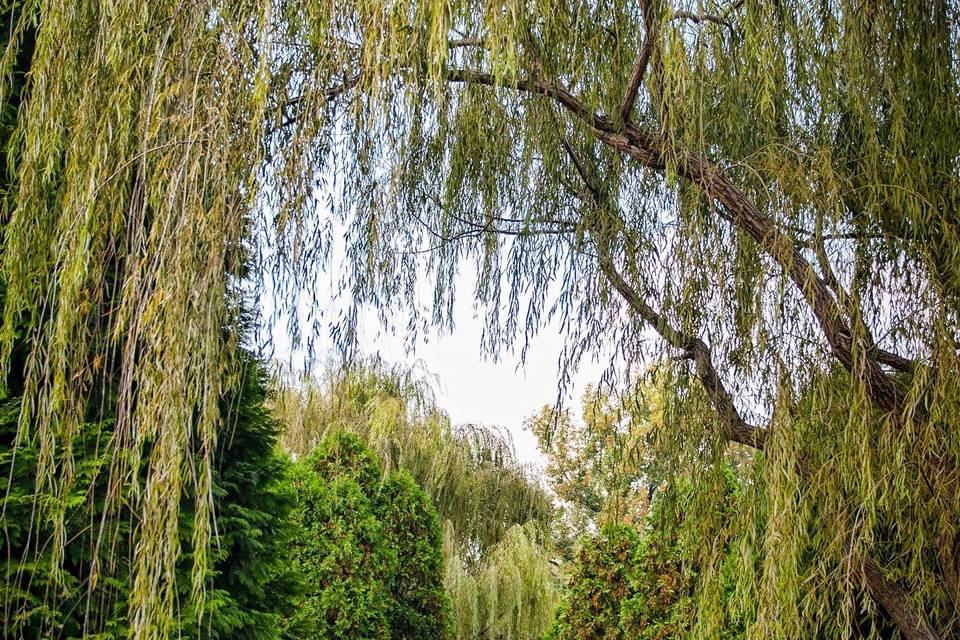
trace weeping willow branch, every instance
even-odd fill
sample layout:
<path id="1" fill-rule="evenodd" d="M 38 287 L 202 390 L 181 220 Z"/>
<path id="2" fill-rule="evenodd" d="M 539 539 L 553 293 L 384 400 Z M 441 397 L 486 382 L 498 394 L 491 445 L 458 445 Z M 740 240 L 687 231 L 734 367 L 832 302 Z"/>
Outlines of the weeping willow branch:
<path id="1" fill-rule="evenodd" d="M 760 428 L 746 422 L 736 408 L 732 397 L 723 384 L 713 363 L 709 347 L 700 339 L 677 330 L 660 314 L 654 310 L 618 270 L 610 252 L 610 233 L 600 229 L 593 229 L 601 273 L 626 302 L 632 311 L 654 329 L 671 346 L 683 350 L 685 358 L 693 361 L 697 377 L 703 386 L 724 428 L 724 438 L 763 451 L 771 432 L 769 428 Z M 939 636 L 926 619 L 916 613 L 910 602 L 909 594 L 899 584 L 886 578 L 879 566 L 872 558 L 865 556 L 856 561 L 857 567 L 869 593 L 884 609 L 911 640 L 939 640 Z M 609 211 L 616 210 L 606 193 L 596 182 L 591 172 L 569 143 L 562 138 L 561 143 L 590 195 L 590 205 Z M 800 464 L 801 474 L 808 476 L 810 471 Z"/>
<path id="2" fill-rule="evenodd" d="M 697 186 L 729 214 L 735 225 L 748 234 L 784 270 L 808 304 L 835 356 L 846 368 L 863 376 L 871 400 L 882 410 L 891 413 L 902 413 L 905 408 L 903 392 L 899 384 L 884 371 L 877 360 L 867 355 L 859 372 L 855 364 L 856 341 L 828 285 L 807 260 L 796 243 L 753 203 L 750 199 L 720 168 L 696 153 L 678 151 L 668 146 L 663 137 L 629 124 L 620 127 L 606 117 L 592 112 L 574 95 L 561 84 L 524 78 L 498 78 L 492 74 L 463 69 L 453 69 L 446 74 L 449 81 L 508 88 L 550 97 L 572 114 L 600 141 L 631 158 L 651 170 L 664 170 L 669 166 Z"/>
<path id="3" fill-rule="evenodd" d="M 647 21 L 647 34 L 635 61 L 618 109 L 619 118 L 625 122 L 629 121 L 642 83 L 646 73 L 650 58 L 653 52 L 656 40 L 655 23 Z M 645 14 L 649 13 L 648 6 L 651 0 L 642 0 L 641 4 Z"/>

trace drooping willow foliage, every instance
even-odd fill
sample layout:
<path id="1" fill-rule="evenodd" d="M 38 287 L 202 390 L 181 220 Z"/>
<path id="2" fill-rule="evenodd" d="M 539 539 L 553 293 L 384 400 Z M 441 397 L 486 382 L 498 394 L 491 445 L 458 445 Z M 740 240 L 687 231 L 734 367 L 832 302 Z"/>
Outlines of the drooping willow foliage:
<path id="1" fill-rule="evenodd" d="M 754 531 L 764 589 L 747 633 L 761 638 L 778 624 L 789 637 L 848 637 L 852 609 L 875 607 L 903 637 L 931 639 L 950 635 L 960 599 L 957 346 L 960 123 L 957 6 L 952 0 L 713 1 L 435 0 L 116 2 L 49 0 L 24 4 L 0 66 L 8 78 L 23 33 L 39 23 L 27 94 L 16 123 L 14 182 L 4 213 L 4 362 L 18 324 L 30 325 L 30 365 L 21 425 L 37 424 L 43 447 L 37 475 L 67 496 L 76 465 L 52 453 L 78 435 L 82 400 L 97 383 L 97 362 L 116 359 L 123 375 L 114 452 L 156 438 L 137 506 L 141 514 L 131 621 L 142 637 L 166 629 L 174 582 L 176 505 L 183 490 L 208 495 L 213 439 L 232 349 L 219 338 L 230 317 L 224 291 L 240 270 L 231 257 L 244 242 L 267 261 L 251 280 L 277 283 L 288 314 L 296 311 L 297 291 L 327 263 L 335 272 L 349 311 L 329 320 L 334 340 L 350 348 L 359 307 L 367 305 L 411 331 L 450 324 L 456 272 L 463 263 L 477 267 L 474 295 L 487 320 L 486 347 L 506 354 L 554 319 L 570 339 L 562 359 L 568 372 L 587 354 L 611 355 L 626 368 L 651 352 L 681 358 L 666 412 L 677 418 L 668 449 L 679 465 L 703 466 L 729 439 L 763 450 L 765 526 Z M 111 472 L 116 484 L 130 483 L 139 460 L 117 454 Z M 197 470 L 185 455 L 188 434 L 196 432 L 207 442 Z M 210 500 L 198 500 L 198 519 L 208 520 Z M 195 543 L 202 549 L 211 532 L 200 526 Z M 812 563 L 808 581 L 798 573 L 801 560 Z"/>
<path id="2" fill-rule="evenodd" d="M 26 36 L 32 41 L 33 53 L 8 151 L 12 185 L 3 209 L 2 275 L 5 292 L 0 358 L 5 369 L 20 340 L 28 345 L 18 441 L 39 443 L 35 469 L 39 493 L 50 495 L 50 560 L 54 573 L 66 560 L 66 513 L 80 468 L 82 427 L 100 391 L 117 381 L 110 407 L 114 426 L 103 451 L 109 452 L 104 518 L 94 522 L 95 557 L 110 559 L 119 547 L 132 549 L 128 623 L 134 637 L 165 637 L 173 630 L 178 588 L 188 587 L 202 604 L 211 565 L 216 435 L 223 430 L 223 400 L 241 381 L 236 332 L 224 332 L 236 322 L 231 283 L 241 270 L 253 175 L 249 164 L 261 155 L 261 139 L 249 125 L 263 115 L 265 81 L 247 41 L 250 26 L 264 19 L 256 5 L 214 7 L 181 3 L 3 3 L 7 22 L 1 68 L 6 78 Z M 180 513 L 183 495 L 195 496 L 192 548 L 193 586 L 177 581 Z M 129 505 L 133 515 L 128 537 L 118 543 L 110 533 Z M 93 587 L 101 571 L 95 558 L 88 573 Z M 2 83 L 0 102 L 6 105 L 12 85 Z"/>
<path id="3" fill-rule="evenodd" d="M 548 630 L 558 604 L 561 586 L 550 550 L 550 545 L 542 530 L 532 522 L 524 525 L 515 525 L 508 529 L 502 539 L 477 561 L 464 557 L 462 545 L 458 544 L 452 527 L 448 526 L 445 532 L 444 552 L 445 558 L 445 587 L 452 603 L 453 631 L 457 640 L 531 640 L 539 638 Z"/>

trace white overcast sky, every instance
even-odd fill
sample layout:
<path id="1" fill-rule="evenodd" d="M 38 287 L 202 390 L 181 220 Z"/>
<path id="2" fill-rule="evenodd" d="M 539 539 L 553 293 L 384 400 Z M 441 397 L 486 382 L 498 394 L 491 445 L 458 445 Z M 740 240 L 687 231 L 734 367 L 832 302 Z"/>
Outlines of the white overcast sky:
<path id="1" fill-rule="evenodd" d="M 439 406 L 448 413 L 455 424 L 470 423 L 502 427 L 512 435 L 519 461 L 540 466 L 541 460 L 533 436 L 522 427 L 525 420 L 545 405 L 553 405 L 558 399 L 558 362 L 565 340 L 556 327 L 548 326 L 532 339 L 525 363 L 521 366 L 518 355 L 508 355 L 496 362 L 481 355 L 482 322 L 472 308 L 473 283 L 467 275 L 460 275 L 458 279 L 458 295 L 454 311 L 455 328 L 452 334 L 442 335 L 435 333 L 423 337 L 409 353 L 405 348 L 403 337 L 384 331 L 373 313 L 360 316 L 358 341 L 365 356 L 378 356 L 388 363 L 412 367 L 426 379 L 434 389 Z M 271 330 L 275 359 L 303 369 L 304 355 L 292 349 L 286 327 L 274 324 Z M 606 365 L 585 361 L 573 379 L 573 385 L 562 401 L 576 405 L 585 387 L 599 379 Z M 320 335 L 318 361 L 331 360 L 336 356 L 328 338 Z M 315 303 L 329 311 L 338 305 L 336 301 L 319 298 Z M 262 301 L 264 316 L 270 317 L 272 302 L 268 294 Z"/>

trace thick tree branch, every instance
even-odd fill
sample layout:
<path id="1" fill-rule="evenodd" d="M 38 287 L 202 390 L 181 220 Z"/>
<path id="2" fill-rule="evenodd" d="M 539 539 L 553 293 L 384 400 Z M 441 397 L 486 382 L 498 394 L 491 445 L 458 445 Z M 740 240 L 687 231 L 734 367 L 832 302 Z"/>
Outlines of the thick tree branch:
<path id="1" fill-rule="evenodd" d="M 626 122 L 630 120 L 632 110 L 635 104 L 639 89 L 645 75 L 653 47 L 652 40 L 648 38 L 643 44 L 635 62 L 618 109 L 618 113 L 621 120 Z"/>
<path id="2" fill-rule="evenodd" d="M 747 423 L 735 407 L 732 396 L 722 383 L 714 365 L 709 347 L 699 338 L 685 333 L 675 328 L 659 313 L 652 308 L 629 284 L 616 268 L 604 241 L 597 242 L 601 272 L 627 303 L 631 310 L 656 330 L 668 344 L 684 351 L 684 357 L 693 362 L 696 374 L 724 425 L 726 439 L 761 450 L 765 447 L 769 431 Z"/>
<path id="3" fill-rule="evenodd" d="M 683 350 L 685 357 L 693 361 L 696 373 L 721 420 L 728 440 L 763 450 L 770 433 L 769 429 L 757 427 L 746 422 L 736 409 L 731 395 L 721 381 L 713 363 L 709 347 L 700 339 L 677 330 L 662 315 L 655 311 L 617 269 L 608 248 L 608 241 L 601 233 L 596 236 L 600 269 L 608 281 L 627 303 L 631 310 L 655 329 L 668 344 Z M 941 640 L 924 616 L 918 615 L 910 603 L 909 595 L 901 585 L 886 578 L 880 567 L 872 558 L 864 556 L 855 560 L 855 566 L 870 596 L 881 605 L 893 621 L 909 640 Z M 562 145 L 584 183 L 594 206 L 610 209 L 612 205 L 583 162 L 566 141 L 562 140 Z M 808 478 L 811 471 L 801 461 L 798 465 L 800 477 Z"/>
<path id="4" fill-rule="evenodd" d="M 625 122 L 629 121 L 637 98 L 640 86 L 644 78 L 655 45 L 657 34 L 655 22 L 646 20 L 646 31 L 645 38 L 634 64 L 618 109 L 618 113 L 621 121 Z M 648 5 L 651 0 L 645 0 L 643 6 L 645 19 L 649 12 Z"/>
<path id="5" fill-rule="evenodd" d="M 941 640 L 940 636 L 931 626 L 924 616 L 918 615 L 913 607 L 909 605 L 909 597 L 906 591 L 900 584 L 890 580 L 884 576 L 880 567 L 872 558 L 864 557 L 861 560 L 861 573 L 866 587 L 872 598 L 881 605 L 903 634 L 910 640 Z"/>
<path id="6" fill-rule="evenodd" d="M 448 41 L 448 48 L 451 49 L 469 47 L 474 47 L 485 48 L 485 42 L 483 38 L 475 37 L 465 37 Z"/>
<path id="7" fill-rule="evenodd" d="M 916 363 L 908 359 L 891 352 L 882 349 L 878 346 L 874 337 L 865 323 L 859 320 L 859 310 L 858 306 L 835 274 L 826 251 L 824 240 L 829 236 L 823 234 L 819 219 L 814 232 L 810 234 L 811 238 L 808 247 L 813 250 L 820 265 L 823 280 L 834 293 L 840 306 L 845 312 L 851 323 L 857 322 L 860 329 L 864 334 L 864 338 L 868 347 L 868 355 L 879 363 L 905 373 L 913 371 Z M 803 246 L 798 241 L 798 246 Z"/>
<path id="8" fill-rule="evenodd" d="M 533 93 L 550 97 L 578 119 L 600 141 L 652 170 L 666 169 L 668 154 L 677 173 L 703 190 L 714 203 L 725 210 L 737 227 L 752 237 L 768 256 L 774 260 L 794 283 L 813 313 L 837 360 L 849 370 L 854 371 L 854 337 L 830 287 L 816 272 L 793 239 L 777 226 L 724 171 L 697 153 L 669 150 L 662 136 L 627 123 L 619 124 L 590 110 L 570 91 L 558 83 L 522 78 L 498 78 L 490 74 L 454 68 L 447 73 L 449 81 L 479 84 Z M 890 377 L 868 350 L 863 349 L 867 357 L 858 369 L 872 402 L 883 411 L 898 414 L 904 409 L 904 394 L 898 383 Z"/>

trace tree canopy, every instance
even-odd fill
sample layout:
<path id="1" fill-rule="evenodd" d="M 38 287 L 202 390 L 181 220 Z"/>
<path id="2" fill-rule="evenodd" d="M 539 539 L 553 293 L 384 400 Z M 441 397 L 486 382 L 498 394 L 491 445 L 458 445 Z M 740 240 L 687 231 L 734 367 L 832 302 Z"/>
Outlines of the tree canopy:
<path id="1" fill-rule="evenodd" d="M 650 440 L 655 434 L 655 425 L 659 420 L 659 391 L 653 384 L 636 384 L 623 394 L 604 393 L 589 385 L 583 393 L 580 421 L 576 419 L 568 408 L 544 407 L 526 421 L 525 426 L 534 434 L 547 461 L 545 471 L 553 491 L 562 504 L 560 547 L 568 551 L 571 543 L 584 534 L 610 524 L 637 521 L 647 513 L 657 482 L 656 473 L 649 459 Z"/>
<path id="2" fill-rule="evenodd" d="M 677 358 L 665 407 L 677 467 L 707 466 L 731 440 L 763 451 L 768 525 L 755 543 L 767 549 L 760 574 L 772 593 L 803 589 L 803 609 L 793 596 L 760 600 L 751 633 L 766 637 L 775 628 L 842 637 L 864 592 L 905 638 L 931 640 L 950 635 L 959 604 L 958 387 L 960 84 L 958 5 L 952 0 L 715 1 L 381 0 L 207 0 L 198 3 L 52 0 L 20 5 L 0 63 L 5 111 L 21 46 L 36 33 L 31 69 L 10 143 L 17 161 L 3 211 L 5 296 L 0 363 L 9 364 L 18 328 L 29 325 L 29 355 L 20 425 L 38 424 L 38 476 L 67 498 L 77 466 L 54 455 L 59 445 L 81 437 L 83 399 L 101 382 L 97 362 L 116 360 L 120 373 L 115 451 L 139 451 L 152 440 L 142 494 L 130 618 L 139 637 L 154 637 L 150 622 L 165 617 L 175 585 L 177 511 L 182 491 L 196 478 L 198 549 L 210 540 L 210 478 L 224 387 L 236 386 L 236 345 L 221 340 L 223 327 L 236 321 L 225 293 L 240 278 L 277 284 L 289 313 L 325 264 L 336 270 L 348 310 L 328 320 L 332 339 L 350 351 L 359 308 L 370 307 L 414 333 L 430 325 L 450 328 L 457 270 L 472 263 L 478 275 L 473 294 L 486 319 L 485 346 L 505 356 L 553 320 L 569 339 L 562 360 L 568 374 L 583 357 L 608 357 L 624 381 L 634 364 L 653 354 Z M 800 555 L 816 558 L 807 582 L 777 568 L 798 566 Z M 142 460 L 117 455 L 113 478 L 128 478 Z M 186 453 L 193 433 L 203 442 L 198 463 Z M 245 272 L 246 251 L 262 258 L 263 267 Z M 797 540 L 817 532 L 802 554 Z"/>

